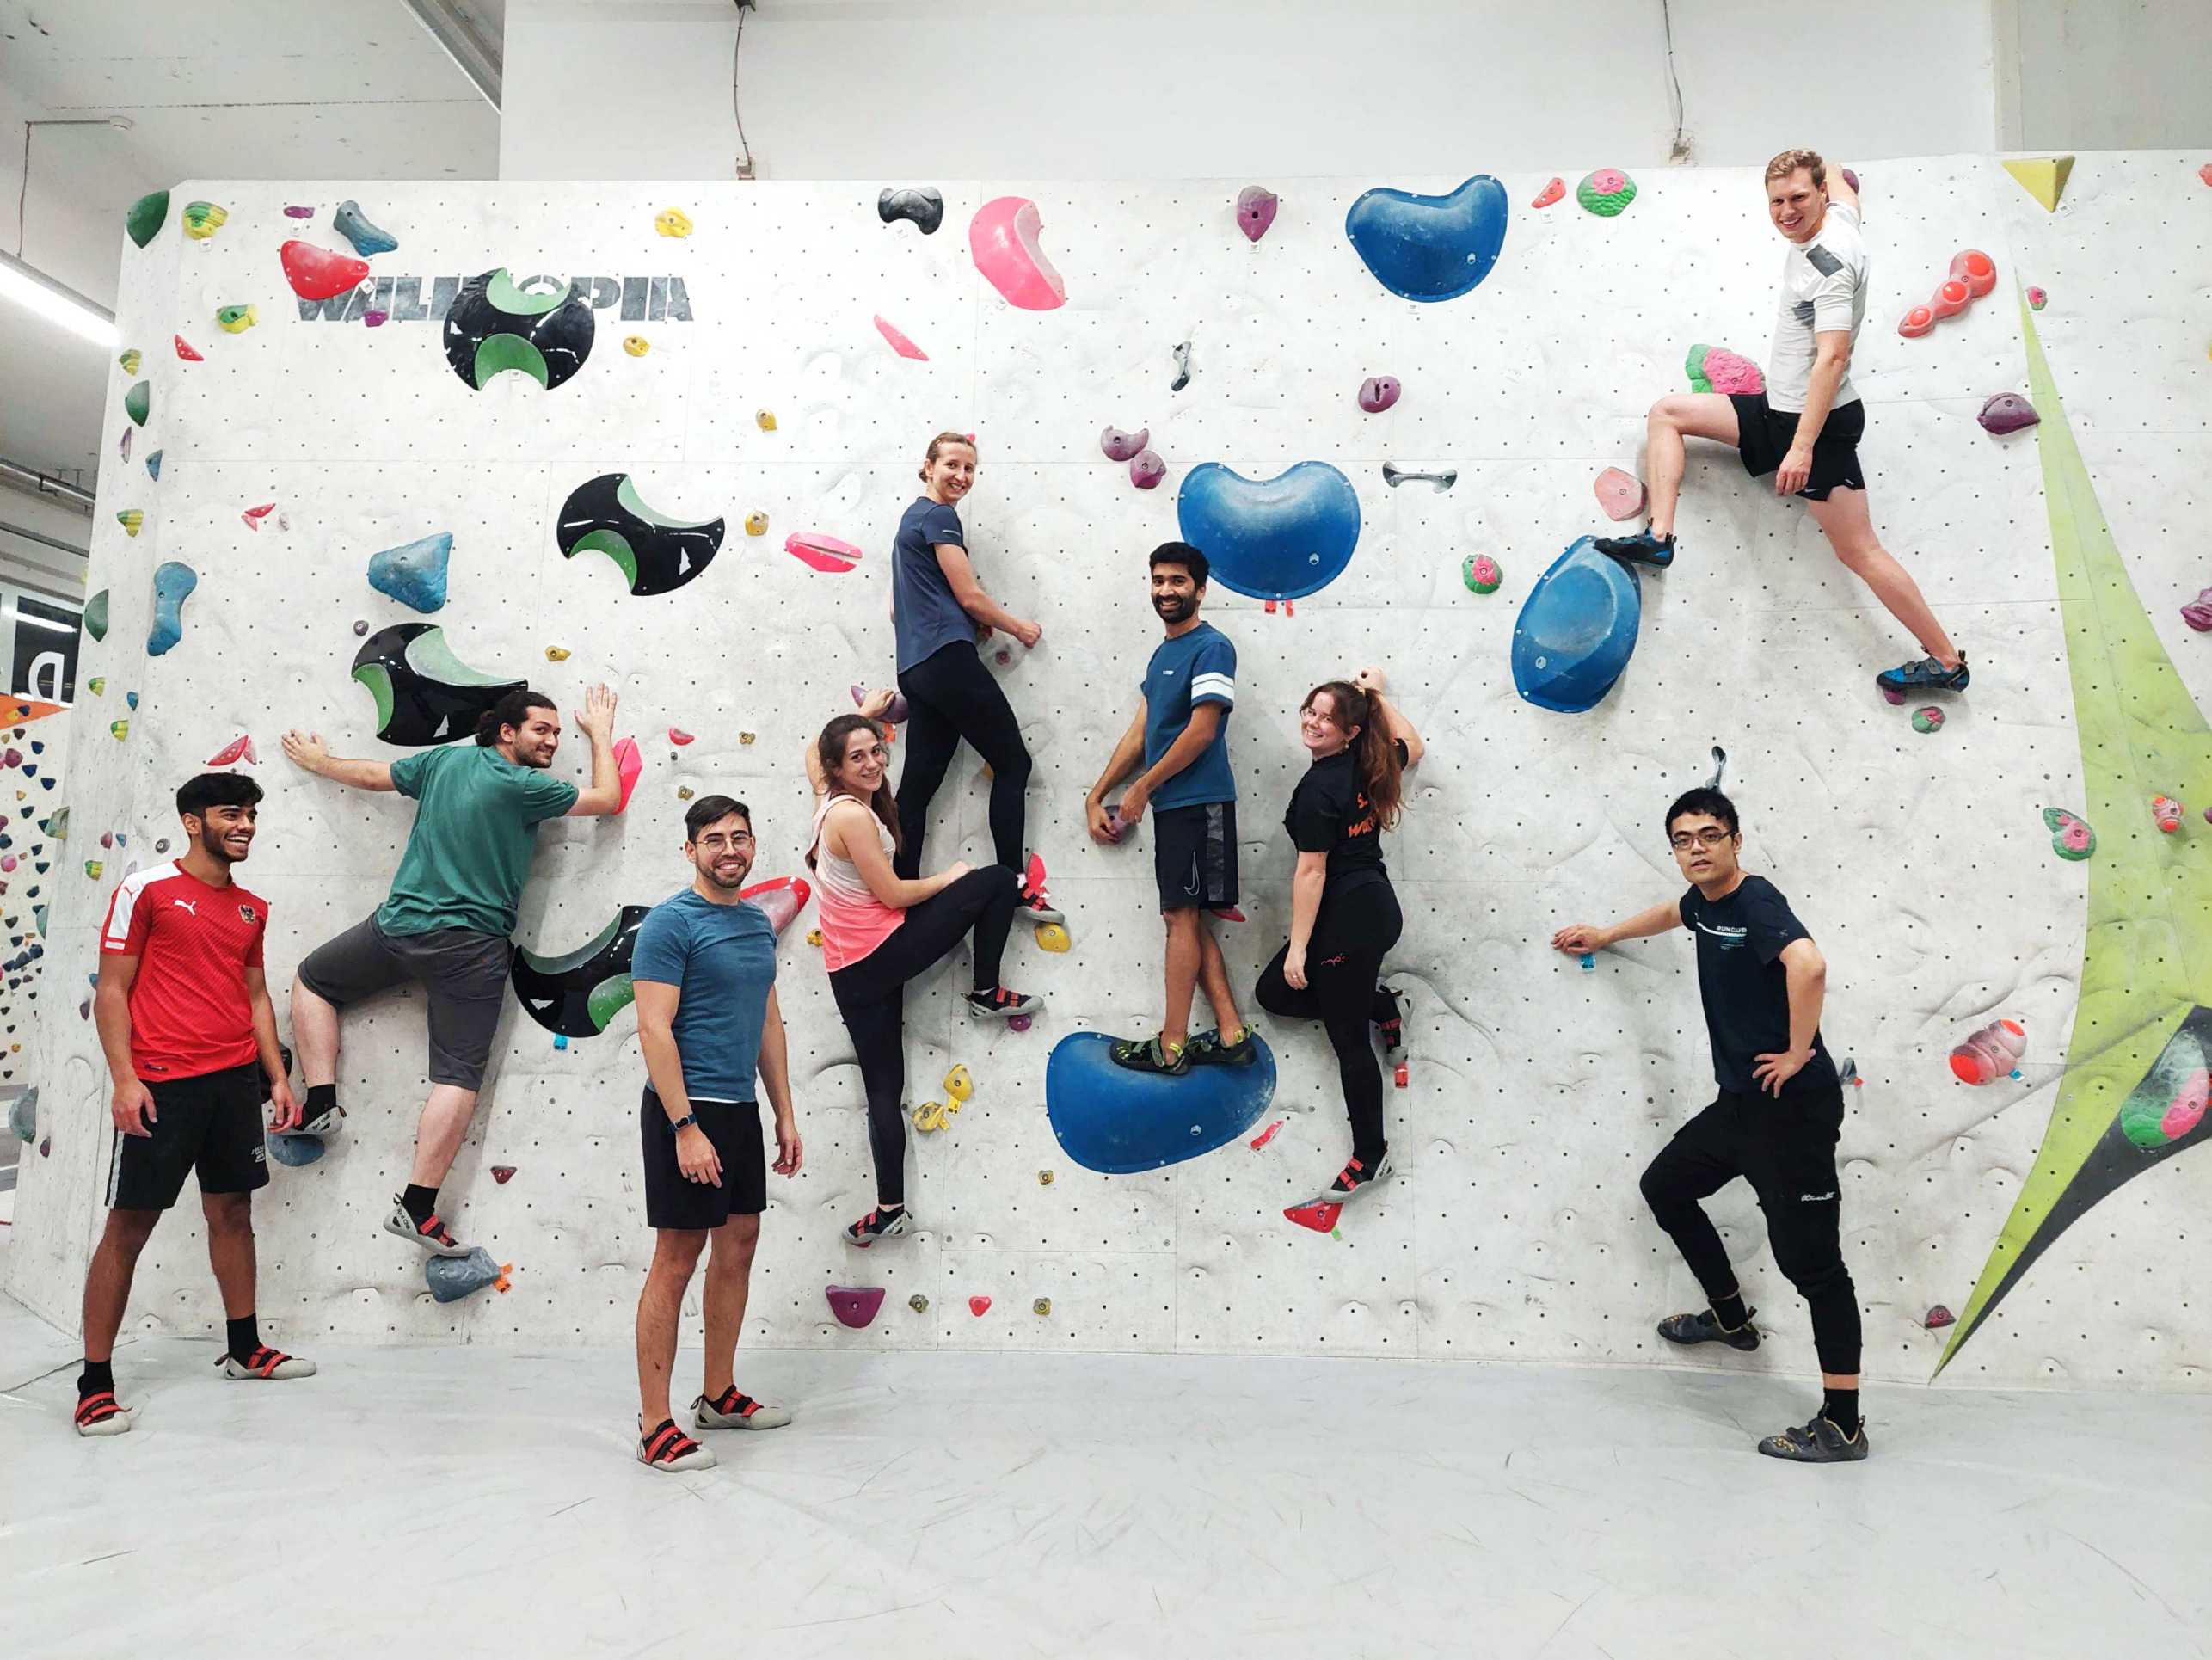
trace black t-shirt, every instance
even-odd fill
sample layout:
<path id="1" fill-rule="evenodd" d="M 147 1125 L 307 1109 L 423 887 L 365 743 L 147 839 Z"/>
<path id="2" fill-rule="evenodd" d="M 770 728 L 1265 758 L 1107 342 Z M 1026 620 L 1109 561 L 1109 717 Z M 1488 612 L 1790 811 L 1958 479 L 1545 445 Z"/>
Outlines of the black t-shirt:
<path id="1" fill-rule="evenodd" d="M 1294 789 L 1283 822 L 1300 852 L 1327 854 L 1325 895 L 1370 880 L 1388 880 L 1379 843 L 1379 825 L 1364 791 L 1353 754 L 1349 748 L 1313 763 Z M 1409 752 L 1402 741 L 1396 741 L 1402 766 Z"/>
<path id="2" fill-rule="evenodd" d="M 1789 944 L 1810 937 L 1778 889 L 1760 876 L 1746 876 L 1736 890 L 1717 901 L 1708 901 L 1693 885 L 1679 901 L 1681 920 L 1696 938 L 1700 994 L 1709 1032 L 1717 1081 L 1721 1090 L 1749 1094 L 1760 1089 L 1753 1070 L 1759 1054 L 1785 1053 L 1791 1045 L 1786 971 L 1779 958 Z M 1812 1060 L 1783 1087 L 1785 1096 L 1801 1088 L 1836 1087 L 1837 1071 L 1816 1030 Z"/>

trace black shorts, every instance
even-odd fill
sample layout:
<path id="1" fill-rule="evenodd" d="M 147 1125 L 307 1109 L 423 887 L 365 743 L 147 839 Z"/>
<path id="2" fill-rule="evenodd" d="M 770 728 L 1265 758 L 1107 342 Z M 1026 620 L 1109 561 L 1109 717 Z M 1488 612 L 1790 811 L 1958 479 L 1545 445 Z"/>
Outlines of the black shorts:
<path id="1" fill-rule="evenodd" d="M 1866 425 L 1863 402 L 1856 400 L 1832 409 L 1813 447 L 1812 463 L 1807 486 L 1796 494 L 1808 500 L 1826 501 L 1834 489 L 1866 489 L 1856 448 Z M 1747 471 L 1755 478 L 1776 472 L 1794 442 L 1800 415 L 1772 409 L 1764 394 L 1730 394 L 1739 425 L 1738 448 Z"/>
<path id="2" fill-rule="evenodd" d="M 409 980 L 424 987 L 427 1003 L 427 1078 L 432 1084 L 480 1090 L 503 1005 L 513 950 L 507 938 L 464 929 L 439 930 L 420 934 L 387 935 L 372 916 L 318 947 L 301 962 L 297 972 L 307 988 L 340 1009 Z"/>
<path id="3" fill-rule="evenodd" d="M 648 1085 L 644 1090 L 640 1116 L 648 1226 L 656 1229 L 712 1230 L 735 1215 L 758 1215 L 766 1208 L 766 1170 L 761 1122 L 756 1102 L 734 1103 L 691 1098 L 691 1104 L 722 1165 L 721 1186 L 691 1181 L 683 1175 L 677 1156 L 674 1133 L 661 1098 Z"/>
<path id="4" fill-rule="evenodd" d="M 1156 876 L 1163 913 L 1188 908 L 1223 908 L 1237 905 L 1238 895 L 1235 807 L 1232 802 L 1155 808 L 1152 814 Z"/>
<path id="5" fill-rule="evenodd" d="M 195 1172 L 202 1195 L 249 1194 L 269 1181 L 261 1109 L 269 1094 L 260 1065 L 251 1064 L 183 1079 L 144 1081 L 155 1103 L 149 1135 L 141 1138 L 114 1130 L 106 1200 L 112 1209 L 163 1211 L 177 1202 L 187 1171 Z"/>

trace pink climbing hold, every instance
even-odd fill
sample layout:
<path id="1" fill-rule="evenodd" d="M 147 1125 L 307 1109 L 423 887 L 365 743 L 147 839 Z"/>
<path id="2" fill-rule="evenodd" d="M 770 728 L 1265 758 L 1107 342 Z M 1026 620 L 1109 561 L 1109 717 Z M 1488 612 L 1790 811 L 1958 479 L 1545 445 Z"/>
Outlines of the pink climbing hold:
<path id="1" fill-rule="evenodd" d="M 1949 1067 L 1959 1081 L 1975 1085 L 1984 1085 L 2011 1075 L 2025 1053 L 2027 1041 L 2024 1023 L 2002 1018 L 1975 1031 L 1950 1052 Z"/>
<path id="2" fill-rule="evenodd" d="M 503 1185 L 511 1180 L 516 1172 L 516 1166 L 503 1165 L 495 1165 L 490 1167 L 490 1171 L 496 1184 Z"/>
<path id="3" fill-rule="evenodd" d="M 2018 393 L 2006 392 L 1993 395 L 1987 399 L 1977 417 L 1980 426 L 1993 435 L 2003 436 L 2038 425 L 2041 418 L 2027 398 Z"/>
<path id="4" fill-rule="evenodd" d="M 2212 1099 L 2212 1074 L 2199 1067 L 2185 1079 L 2162 1116 L 2160 1127 L 2163 1134 L 2171 1140 L 2195 1129 L 2206 1114 L 2209 1099 Z"/>
<path id="5" fill-rule="evenodd" d="M 1756 364 L 1726 347 L 1700 344 L 1693 347 L 1686 360 L 1686 369 L 1693 391 L 1727 394 L 1757 395 L 1764 390 L 1763 373 Z"/>
<path id="6" fill-rule="evenodd" d="M 679 747 L 686 746 L 694 741 L 694 735 L 672 725 L 667 730 L 667 735 L 672 744 Z"/>
<path id="7" fill-rule="evenodd" d="M 1128 470 L 1132 483 L 1140 490 L 1149 490 L 1156 488 L 1164 477 L 1166 470 L 1164 459 L 1151 449 L 1146 449 L 1130 460 Z"/>
<path id="8" fill-rule="evenodd" d="M 1287 1220 L 1315 1232 L 1327 1233 L 1334 1230 L 1341 1215 L 1343 1207 L 1340 1202 L 1317 1200 L 1288 1208 L 1283 1213 Z"/>
<path id="9" fill-rule="evenodd" d="M 1372 414 L 1386 411 L 1397 403 L 1401 394 L 1401 384 L 1394 376 L 1367 377 L 1359 390 L 1358 403 L 1362 410 Z"/>
<path id="10" fill-rule="evenodd" d="M 1965 310 L 1974 300 L 1991 292 L 1996 281 L 1996 269 L 1994 261 L 1980 249 L 1963 249 L 1951 259 L 1947 275 L 1928 304 L 1910 308 L 1898 324 L 1898 332 L 1906 338 L 1918 338 L 1928 333 L 1937 322 Z"/>
<path id="11" fill-rule="evenodd" d="M 978 270 L 1008 304 L 1023 310 L 1046 310 L 1062 306 L 1066 298 L 1064 282 L 1040 247 L 1041 217 L 1035 202 L 1024 198 L 1005 195 L 986 203 L 972 218 L 969 231 L 971 256 Z"/>
<path id="12" fill-rule="evenodd" d="M 851 570 L 863 556 L 861 549 L 847 542 L 820 532 L 794 532 L 786 538 L 785 550 L 816 572 L 839 574 Z"/>
<path id="13" fill-rule="evenodd" d="M 1619 469 L 1608 466 L 1594 480 L 1594 489 L 1601 508 L 1611 520 L 1620 521 L 1634 518 L 1644 511 L 1646 497 L 1645 488 L 1640 480 Z"/>
<path id="14" fill-rule="evenodd" d="M 929 355 L 899 329 L 878 315 L 872 318 L 875 327 L 899 356 L 908 360 L 927 361 Z"/>
<path id="15" fill-rule="evenodd" d="M 241 517 L 248 528 L 257 531 L 261 526 L 261 521 L 274 510 L 276 503 L 269 502 L 249 508 L 243 511 Z"/>
<path id="16" fill-rule="evenodd" d="M 1149 442 L 1149 427 L 1140 428 L 1133 433 L 1109 426 L 1103 429 L 1100 439 L 1102 451 L 1109 458 L 1116 462 L 1130 462 L 1147 448 Z"/>
<path id="17" fill-rule="evenodd" d="M 988 1295 L 978 1294 L 970 1296 L 967 1302 L 972 1315 L 980 1318 L 988 1312 L 992 1305 L 992 1300 Z"/>
<path id="18" fill-rule="evenodd" d="M 783 876 L 757 882 L 740 890 L 740 900 L 753 903 L 766 913 L 776 935 L 779 937 L 804 908 L 811 895 L 811 888 L 804 877 Z"/>
<path id="19" fill-rule="evenodd" d="M 259 763 L 251 735 L 242 734 L 208 759 L 205 764 L 211 767 L 223 767 L 233 765 L 243 760 L 249 765 Z"/>
<path id="20" fill-rule="evenodd" d="M 312 205 L 286 205 L 284 210 L 285 216 L 297 219 L 308 219 L 315 217 L 316 210 Z"/>
<path id="21" fill-rule="evenodd" d="M 1531 203 L 1532 208 L 1541 209 L 1554 205 L 1564 198 L 1565 186 L 1563 177 L 1552 177 Z"/>
<path id="22" fill-rule="evenodd" d="M 1923 1325 L 1926 1329 L 1937 1330 L 1951 1325 L 1955 1321 L 1955 1317 L 1947 1306 L 1939 1304 L 1931 1306 L 1924 1318 Z"/>
<path id="23" fill-rule="evenodd" d="M 366 259 L 341 255 L 302 241 L 292 240 L 282 243 L 280 258 L 288 282 L 298 297 L 313 301 L 333 298 L 359 286 L 371 273 Z"/>
<path id="24" fill-rule="evenodd" d="M 1283 1127 L 1287 1120 L 1277 1119 L 1250 1140 L 1250 1145 L 1253 1150 L 1260 1150 L 1269 1145 Z"/>
<path id="25" fill-rule="evenodd" d="M 2151 799 L 2150 808 L 2155 827 L 2163 834 L 2171 835 L 2179 832 L 2184 810 L 2178 802 L 2162 795 L 2157 795 Z"/>
<path id="26" fill-rule="evenodd" d="M 1239 226 L 1250 241 L 1256 243 L 1262 239 L 1275 221 L 1279 206 L 1279 197 L 1263 187 L 1250 185 L 1243 188 L 1237 198 L 1236 209 Z"/>
<path id="27" fill-rule="evenodd" d="M 633 738 L 623 737 L 613 745 L 613 755 L 618 766 L 620 784 L 620 794 L 618 813 L 625 811 L 642 770 L 642 760 L 638 747 Z"/>
<path id="28" fill-rule="evenodd" d="M 882 1288 L 852 1288 L 829 1286 L 825 1288 L 825 1294 L 833 1313 L 842 1325 L 853 1329 L 864 1329 L 873 1321 L 883 1301 L 886 1291 Z"/>
<path id="29" fill-rule="evenodd" d="M 2180 609 L 2182 617 L 2190 627 L 2197 631 L 2212 631 L 2212 587 L 2201 591 L 2196 600 L 2184 605 Z"/>
<path id="30" fill-rule="evenodd" d="M 1996 267 L 1989 256 L 1977 249 L 1966 249 L 1955 255 L 1948 269 L 1948 277 L 1965 282 L 1970 298 L 1982 298 L 1994 291 L 1996 280 Z"/>
<path id="31" fill-rule="evenodd" d="M 205 361 L 204 354 L 187 342 L 181 335 L 173 335 L 173 343 L 177 357 L 181 360 L 191 362 Z"/>

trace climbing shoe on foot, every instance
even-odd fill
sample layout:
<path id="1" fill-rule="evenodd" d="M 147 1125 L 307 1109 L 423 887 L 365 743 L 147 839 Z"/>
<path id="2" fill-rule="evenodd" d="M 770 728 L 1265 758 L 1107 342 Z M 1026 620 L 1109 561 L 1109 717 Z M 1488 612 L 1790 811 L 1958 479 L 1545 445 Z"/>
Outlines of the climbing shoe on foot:
<path id="1" fill-rule="evenodd" d="M 1258 1049 L 1252 1030 L 1247 1025 L 1235 1043 L 1224 1043 L 1217 1029 L 1211 1029 L 1191 1036 L 1185 1045 L 1183 1054 L 1192 1065 L 1246 1067 L 1257 1061 Z"/>
<path id="2" fill-rule="evenodd" d="M 715 1467 L 717 1455 L 676 1427 L 673 1420 L 664 1420 L 660 1425 L 641 1436 L 636 1455 L 639 1461 L 654 1469 L 672 1472 Z"/>
<path id="3" fill-rule="evenodd" d="M 1787 1460 L 1812 1463 L 1855 1461 L 1865 1459 L 1869 1453 L 1869 1442 L 1864 1422 L 1849 1436 L 1825 1416 L 1816 1416 L 1802 1426 L 1794 1426 L 1760 1440 L 1757 1449 L 1762 1454 Z"/>
<path id="4" fill-rule="evenodd" d="M 1946 668 L 1934 657 L 1927 657 L 1881 672 L 1876 676 L 1877 686 L 1895 702 L 1914 692 L 1963 692 L 1969 686 L 1970 676 L 1963 656 L 1956 668 Z"/>
<path id="5" fill-rule="evenodd" d="M 1357 1158 L 1350 1159 L 1330 1185 L 1319 1197 L 1321 1202 L 1340 1203 L 1389 1177 L 1392 1171 L 1387 1150 L 1370 1167 Z"/>
<path id="6" fill-rule="evenodd" d="M 418 1224 L 409 1212 L 402 1199 L 395 1195 L 391 1210 L 384 1220 L 384 1227 L 420 1246 L 429 1255 L 448 1257 L 467 1257 L 472 1248 L 458 1241 L 434 1213 Z"/>
<path id="7" fill-rule="evenodd" d="M 288 1355 L 261 1343 L 244 1361 L 227 1353 L 216 1362 L 225 1378 L 232 1380 L 280 1380 L 316 1375 L 317 1368 L 314 1362 Z"/>
<path id="8" fill-rule="evenodd" d="M 1744 1324 L 1732 1330 L 1724 1327 L 1711 1310 L 1671 1315 L 1659 1323 L 1656 1330 L 1666 1340 L 1683 1346 L 1717 1341 L 1747 1353 L 1759 1348 L 1760 1338 L 1750 1318 L 1757 1310 L 1748 1308 Z"/>
<path id="9" fill-rule="evenodd" d="M 1037 925 L 1065 924 L 1066 914 L 1054 904 L 1043 888 L 1024 886 L 1016 912 L 1017 920 Z"/>
<path id="10" fill-rule="evenodd" d="M 980 1019 L 1008 1019 L 1017 1017 L 1035 1015 L 1041 1008 L 1041 999 L 1036 995 L 1017 993 L 1002 987 L 989 992 L 971 992 L 966 998 L 968 1012 Z"/>
<path id="11" fill-rule="evenodd" d="M 1632 536 L 1593 538 L 1595 550 L 1624 563 L 1663 570 L 1673 564 L 1676 550 L 1674 535 L 1658 538 L 1647 529 Z"/>
<path id="12" fill-rule="evenodd" d="M 1397 993 L 1389 986 L 1379 983 L 1375 990 L 1371 1013 L 1372 1023 L 1375 1025 L 1386 1055 L 1396 1054 L 1404 1048 L 1404 1037 L 1401 1005 Z"/>
<path id="13" fill-rule="evenodd" d="M 1190 1045 L 1187 1042 L 1170 1051 L 1158 1035 L 1147 1039 L 1131 1040 L 1114 1044 L 1109 1053 L 1115 1064 L 1128 1069 L 1177 1077 L 1186 1075 L 1191 1069 Z"/>
<path id="14" fill-rule="evenodd" d="M 109 1436 L 128 1432 L 132 1427 L 131 1411 L 120 1406 L 112 1392 L 102 1390 L 80 1398 L 74 1412 L 74 1427 L 81 1436 Z"/>
<path id="15" fill-rule="evenodd" d="M 333 1105 L 310 1117 L 305 1117 L 295 1130 L 282 1133 L 311 1136 L 326 1139 L 337 1134 L 342 1130 L 346 1115 L 343 1107 Z"/>
<path id="16" fill-rule="evenodd" d="M 767 1405 L 732 1387 L 713 1402 L 703 1395 L 695 1399 L 692 1409 L 695 1426 L 703 1430 L 737 1429 L 761 1431 L 790 1424 L 792 1416 L 787 1409 Z"/>
<path id="17" fill-rule="evenodd" d="M 908 1231 L 909 1213 L 903 1208 L 887 1213 L 880 1209 L 873 1209 L 864 1217 L 844 1231 L 847 1243 L 860 1248 L 868 1248 L 879 1239 L 903 1235 Z"/>

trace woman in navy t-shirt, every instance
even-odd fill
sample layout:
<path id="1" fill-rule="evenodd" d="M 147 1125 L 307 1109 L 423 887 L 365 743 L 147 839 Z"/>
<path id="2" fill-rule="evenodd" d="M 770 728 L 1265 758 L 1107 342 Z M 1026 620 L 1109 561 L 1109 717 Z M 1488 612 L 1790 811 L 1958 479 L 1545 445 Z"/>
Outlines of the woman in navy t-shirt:
<path id="1" fill-rule="evenodd" d="M 1298 852 L 1290 938 L 1263 971 L 1254 993 L 1262 1008 L 1281 1018 L 1321 1020 L 1336 1054 L 1353 1137 L 1352 1156 L 1322 1198 L 1340 1202 L 1389 1174 L 1380 1073 L 1367 1036 L 1371 1022 L 1394 1036 L 1399 1018 L 1395 997 L 1378 982 L 1383 957 L 1399 938 L 1403 919 L 1380 852 L 1379 834 L 1395 823 L 1402 800 L 1402 772 L 1420 759 L 1423 742 L 1410 722 L 1385 699 L 1382 672 L 1366 667 L 1349 684 L 1337 679 L 1314 687 L 1300 709 L 1300 736 L 1312 759 L 1293 794 L 1284 822 Z"/>
<path id="2" fill-rule="evenodd" d="M 989 820 L 996 860 L 1021 876 L 1026 876 L 1025 792 L 1032 765 L 1017 719 L 998 683 L 980 661 L 977 636 L 1001 629 L 1030 648 L 1041 637 L 1039 624 L 1014 616 L 986 593 L 973 570 L 957 507 L 974 484 L 977 455 L 971 438 L 946 431 L 931 439 L 919 474 L 925 489 L 905 512 L 895 537 L 893 560 L 893 599 L 898 687 L 909 704 L 903 772 L 897 789 L 902 845 L 895 872 L 909 882 L 918 876 L 929 806 L 963 737 L 992 770 Z M 1035 924 L 1065 920 L 1041 889 L 1025 883 L 1019 916 Z"/>

